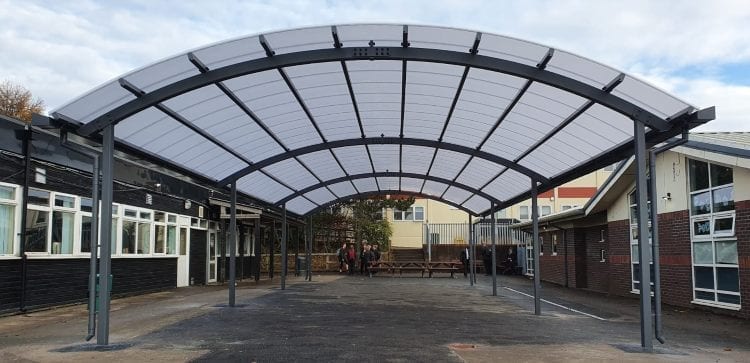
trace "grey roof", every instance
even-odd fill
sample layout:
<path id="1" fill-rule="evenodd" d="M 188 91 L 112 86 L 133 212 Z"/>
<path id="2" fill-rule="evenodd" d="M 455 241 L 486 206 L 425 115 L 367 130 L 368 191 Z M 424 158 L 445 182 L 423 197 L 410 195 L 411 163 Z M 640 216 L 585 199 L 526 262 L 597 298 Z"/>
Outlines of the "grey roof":
<path id="1" fill-rule="evenodd" d="M 659 142 L 713 118 L 712 110 L 702 111 L 630 75 L 578 55 L 523 40 L 462 29 L 384 24 L 358 24 L 294 29 L 239 38 L 196 49 L 130 72 L 85 94 L 54 111 L 53 117 L 76 128 L 78 133 L 87 137 L 113 124 L 117 140 L 223 185 L 236 182 L 239 191 L 273 204 L 285 204 L 292 213 L 306 214 L 342 199 L 357 195 L 409 193 L 441 200 L 474 214 L 488 214 L 493 202 L 498 209 L 529 197 L 532 180 L 544 190 L 626 157 L 632 152 L 633 119 L 648 125 L 647 141 Z"/>

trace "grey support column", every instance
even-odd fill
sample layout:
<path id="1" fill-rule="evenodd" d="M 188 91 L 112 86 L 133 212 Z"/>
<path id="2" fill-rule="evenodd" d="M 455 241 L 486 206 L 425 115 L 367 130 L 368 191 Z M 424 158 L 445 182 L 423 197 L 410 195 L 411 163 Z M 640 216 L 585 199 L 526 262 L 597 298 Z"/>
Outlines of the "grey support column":
<path id="1" fill-rule="evenodd" d="M 88 304 L 89 308 L 87 341 L 94 337 L 96 329 L 96 280 L 99 238 L 98 240 L 99 212 L 99 184 L 100 174 L 99 165 L 100 159 L 99 155 L 94 154 L 92 164 L 92 215 L 90 245 L 90 262 L 89 285 L 89 295 Z"/>
<path id="2" fill-rule="evenodd" d="M 640 275 L 640 301 L 641 323 L 641 344 L 644 350 L 649 352 L 653 349 L 651 316 L 650 279 L 650 273 L 651 249 L 648 243 L 649 233 L 648 224 L 646 168 L 645 160 L 646 156 L 645 133 L 645 127 L 643 123 L 639 121 L 634 121 L 635 167 L 636 165 L 636 200 L 637 208 L 638 240 Z"/>
<path id="3" fill-rule="evenodd" d="M 286 286 L 287 265 L 288 261 L 287 250 L 287 213 L 286 204 L 284 204 L 282 209 L 283 213 L 282 227 L 281 248 L 281 289 L 284 290 Z"/>
<path id="4" fill-rule="evenodd" d="M 97 322 L 97 345 L 109 345 L 109 339 L 110 290 L 109 277 L 111 273 L 111 252 L 112 221 L 113 181 L 114 127 L 115 126 L 111 125 L 104 128 L 101 133 L 103 137 L 101 166 L 102 170 L 102 185 L 101 198 L 102 202 L 101 215 L 103 216 L 101 226 L 101 255 L 99 265 L 99 307 L 98 305 L 99 318 Z"/>
<path id="5" fill-rule="evenodd" d="M 491 214 L 491 226 L 492 230 L 491 232 L 492 264 L 492 272 L 493 292 L 493 296 L 497 296 L 497 265 L 496 248 L 497 240 L 496 221 L 495 214 L 493 211 Z M 494 210 L 495 206 L 494 202 L 491 202 L 491 206 L 490 211 Z"/>
<path id="6" fill-rule="evenodd" d="M 260 278 L 262 257 L 261 254 L 262 250 L 261 247 L 261 225 L 260 216 L 254 221 L 254 230 L 253 232 L 255 237 L 254 250 L 255 259 L 254 270 L 254 279 L 257 284 Z"/>
<path id="7" fill-rule="evenodd" d="M 308 219 L 308 225 L 306 226 L 307 234 L 307 272 L 306 270 L 307 276 L 307 280 L 311 282 L 312 280 L 312 260 L 313 238 L 313 233 L 312 218 L 311 215 Z"/>
<path id="8" fill-rule="evenodd" d="M 540 293 L 541 287 L 540 274 L 540 257 L 539 234 L 538 211 L 538 197 L 537 182 L 532 179 L 531 192 L 532 235 L 533 241 L 533 249 L 534 279 L 533 287 L 534 297 L 534 311 L 535 315 L 541 315 Z"/>
<path id="9" fill-rule="evenodd" d="M 476 242 L 474 238 L 473 224 L 471 222 L 471 215 L 469 215 L 468 221 L 469 239 L 469 243 L 471 250 L 470 267 L 471 265 L 470 281 L 470 285 L 473 286 L 476 282 Z"/>
<path id="10" fill-rule="evenodd" d="M 229 299 L 228 303 L 231 308 L 235 306 L 236 293 L 235 289 L 236 279 L 236 258 L 237 234 L 236 211 L 236 198 L 237 200 L 236 182 L 231 183 L 230 219 L 230 223 L 229 230 L 230 228 L 229 240 L 230 257 L 229 268 Z"/>
<path id="11" fill-rule="evenodd" d="M 655 337 L 660 343 L 664 344 L 664 340 L 662 334 L 661 290 L 660 279 L 659 240 L 658 207 L 658 196 L 656 192 L 656 154 L 652 149 L 649 153 L 649 198 L 651 205 L 651 236 L 654 276 L 654 286 L 653 290 L 654 298 L 654 328 Z"/>

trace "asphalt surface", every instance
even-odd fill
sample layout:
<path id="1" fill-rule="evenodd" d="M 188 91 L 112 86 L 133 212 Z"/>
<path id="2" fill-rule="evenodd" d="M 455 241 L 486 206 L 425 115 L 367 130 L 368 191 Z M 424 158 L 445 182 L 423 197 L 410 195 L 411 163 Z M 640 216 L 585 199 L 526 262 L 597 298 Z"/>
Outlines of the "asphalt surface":
<path id="1" fill-rule="evenodd" d="M 534 316 L 529 281 L 518 277 L 501 277 L 497 296 L 491 296 L 491 279 L 481 275 L 477 286 L 470 286 L 466 279 L 408 277 L 317 276 L 312 283 L 292 278 L 284 291 L 273 285 L 239 286 L 236 308 L 225 307 L 226 291 L 219 287 L 192 288 L 114 301 L 111 350 L 102 350 L 81 341 L 85 331 L 85 310 L 78 306 L 20 316 L 0 318 L 0 361 L 75 361 L 86 360 L 137 361 L 237 361 L 245 362 L 350 361 L 366 362 L 571 361 L 613 360 L 620 361 L 750 361 L 750 325 L 748 321 L 701 312 L 666 309 L 665 324 L 666 345 L 657 347 L 655 354 L 639 353 L 640 342 L 637 300 L 611 297 L 547 285 L 542 288 L 543 316 Z"/>

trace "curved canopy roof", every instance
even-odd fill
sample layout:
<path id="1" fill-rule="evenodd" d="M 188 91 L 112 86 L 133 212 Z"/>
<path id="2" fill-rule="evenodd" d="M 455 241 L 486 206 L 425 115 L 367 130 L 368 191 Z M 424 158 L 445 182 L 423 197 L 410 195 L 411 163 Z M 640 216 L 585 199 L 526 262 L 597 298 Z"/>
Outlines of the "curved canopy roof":
<path id="1" fill-rule="evenodd" d="M 118 141 L 223 185 L 236 181 L 239 191 L 276 205 L 285 204 L 290 211 L 302 215 L 350 196 L 392 193 L 416 194 L 444 201 L 475 214 L 487 214 L 493 201 L 498 209 L 528 197 L 533 180 L 543 189 L 572 179 L 632 154 L 634 119 L 648 126 L 647 141 L 656 143 L 712 118 L 712 112 L 699 112 L 694 107 L 627 74 L 580 56 L 523 40 L 467 30 L 427 26 L 360 24 L 295 29 L 234 39 L 181 54 L 134 71 L 105 84 L 54 111 L 53 117 L 73 126 L 80 135 L 89 136 L 114 123 Z"/>

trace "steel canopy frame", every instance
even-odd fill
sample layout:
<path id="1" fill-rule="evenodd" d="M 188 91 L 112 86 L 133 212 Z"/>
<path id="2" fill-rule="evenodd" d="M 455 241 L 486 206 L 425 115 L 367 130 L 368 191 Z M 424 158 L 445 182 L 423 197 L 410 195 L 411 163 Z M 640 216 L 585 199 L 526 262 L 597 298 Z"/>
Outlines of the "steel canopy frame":
<path id="1" fill-rule="evenodd" d="M 325 203 L 323 203 L 304 214 L 308 216 L 343 201 L 358 197 L 386 196 L 389 195 L 403 195 L 410 196 L 433 199 L 437 197 L 418 192 L 397 190 L 395 189 L 383 189 L 375 191 L 361 192 L 340 197 Z M 480 215 L 463 206 L 447 200 L 440 200 L 442 202 L 465 212 L 472 216 L 477 216 Z"/>

